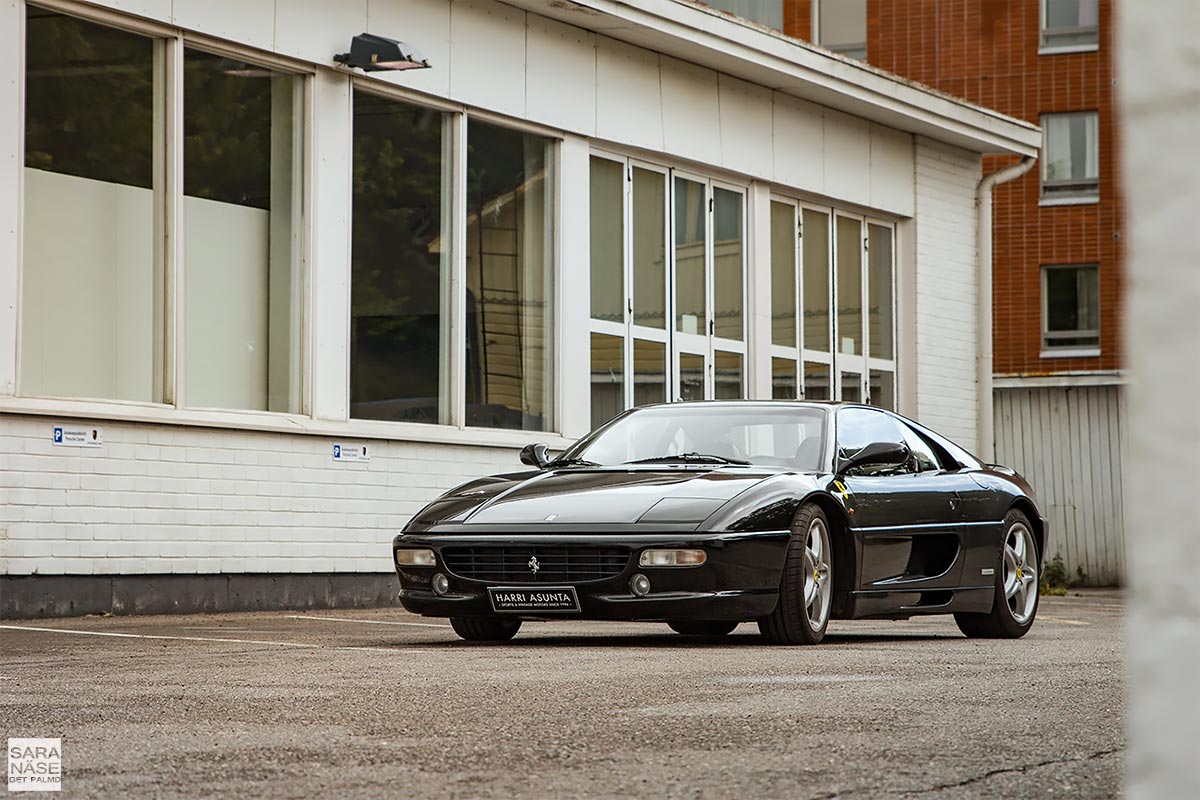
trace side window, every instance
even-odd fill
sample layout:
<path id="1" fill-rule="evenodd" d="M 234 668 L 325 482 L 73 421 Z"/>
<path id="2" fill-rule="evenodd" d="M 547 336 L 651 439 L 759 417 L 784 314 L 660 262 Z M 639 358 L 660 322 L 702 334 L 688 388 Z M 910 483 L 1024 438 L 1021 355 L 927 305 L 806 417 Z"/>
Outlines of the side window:
<path id="1" fill-rule="evenodd" d="M 905 441 L 913 455 L 914 471 L 921 472 L 931 470 L 938 470 L 942 467 L 933 449 L 922 437 L 909 427 L 900 423 Z"/>
<path id="2" fill-rule="evenodd" d="M 839 411 L 837 418 L 837 434 L 839 457 L 844 458 L 850 457 L 869 444 L 881 442 L 907 443 L 903 426 L 895 419 L 879 411 L 861 408 L 849 408 Z M 853 474 L 891 474 L 914 471 L 911 462 L 903 465 L 890 465 L 875 467 L 856 468 Z"/>

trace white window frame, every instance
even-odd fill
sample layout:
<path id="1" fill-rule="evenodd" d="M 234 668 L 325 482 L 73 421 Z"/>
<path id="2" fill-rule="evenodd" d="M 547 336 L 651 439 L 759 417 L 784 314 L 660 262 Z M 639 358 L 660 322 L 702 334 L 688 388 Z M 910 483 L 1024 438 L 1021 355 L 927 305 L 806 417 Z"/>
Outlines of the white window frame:
<path id="1" fill-rule="evenodd" d="M 1094 52 L 1099 49 L 1099 18 L 1094 29 L 1086 26 L 1072 29 L 1065 29 L 1061 28 L 1051 29 L 1047 27 L 1049 0 L 1039 0 L 1039 42 L 1038 55 L 1049 55 Z M 1047 43 L 1047 33 L 1052 34 L 1056 32 L 1085 33 L 1091 30 L 1095 31 L 1096 41 L 1088 43 L 1060 44 Z M 1097 18 L 1099 15 L 1099 9 L 1097 3 Z"/>
<path id="2" fill-rule="evenodd" d="M 840 46 L 834 46 L 823 43 L 821 39 L 821 5 L 828 0 L 811 0 L 811 42 L 831 51 L 852 59 L 864 61 L 868 60 L 868 41 L 867 21 L 864 22 L 862 48 L 860 57 L 857 47 L 851 48 L 844 45 Z"/>
<path id="3" fill-rule="evenodd" d="M 40 0 L 27 5 L 149 38 L 156 43 L 155 59 L 163 81 L 163 163 L 154 183 L 162 183 L 163 199 L 155 207 L 154 247 L 163 254 L 162 402 L 130 402 L 107 398 L 47 397 L 23 393 L 21 383 L 21 319 L 24 304 L 20 300 L 21 273 L 24 269 L 23 230 L 18 230 L 19 249 L 15 391 L 15 398 L 58 401 L 72 405 L 155 408 L 174 412 L 195 412 L 201 416 L 294 418 L 310 416 L 312 407 L 311 362 L 311 285 L 310 264 L 313 230 L 312 215 L 314 68 L 309 64 L 274 53 L 205 35 L 181 31 L 174 27 L 69 0 Z M 295 413 L 251 409 L 208 409 L 187 406 L 184 394 L 184 361 L 183 290 L 185 263 L 183 107 L 184 93 L 183 57 L 186 48 L 236 59 L 293 74 L 302 82 L 302 149 L 298 179 L 301 183 L 299 223 L 296 239 L 299 252 L 301 292 L 299 330 L 300 407 Z M 22 129 L 26 110 L 25 81 L 22 72 L 20 113 Z M 24 181 L 18 178 L 18 207 L 24 209 Z M 21 36 L 21 63 L 28 37 Z M 23 176 L 24 142 L 21 146 Z"/>
<path id="4" fill-rule="evenodd" d="M 881 398 L 873 398 L 870 393 L 870 374 L 872 370 L 890 372 L 893 376 L 891 408 L 895 409 L 900 393 L 899 353 L 897 299 L 898 289 L 896 223 L 882 218 L 845 211 L 840 208 L 813 204 L 784 195 L 772 193 L 769 201 L 793 207 L 793 222 L 797 232 L 794 254 L 796 297 L 796 343 L 795 347 L 775 344 L 772 338 L 767 339 L 771 357 L 795 361 L 797 373 L 797 398 L 804 399 L 807 394 L 804 371 L 805 362 L 828 366 L 830 373 L 830 400 L 844 400 L 841 382 L 842 371 L 858 376 L 860 400 L 867 405 Z M 828 298 L 830 352 L 809 349 L 805 344 L 803 315 L 805 292 L 802 214 L 805 209 L 824 214 L 828 217 L 827 258 L 830 292 Z M 860 263 L 862 290 L 862 353 L 858 355 L 841 353 L 839 345 L 839 323 L 837 311 L 839 297 L 836 230 L 838 218 L 849 218 L 860 224 Z M 869 229 L 872 225 L 887 228 L 892 242 L 890 272 L 891 281 L 893 358 L 889 359 L 870 356 L 870 274 Z"/>
<path id="5" fill-rule="evenodd" d="M 1043 264 L 1040 268 L 1040 291 L 1041 295 L 1040 308 L 1041 314 L 1040 349 L 1039 358 L 1066 358 L 1095 357 L 1101 355 L 1101 327 L 1094 330 L 1057 331 L 1052 332 L 1048 330 L 1049 313 L 1049 299 L 1047 281 L 1049 272 L 1053 270 L 1069 270 L 1096 269 L 1097 281 L 1097 312 L 1099 324 L 1100 272 L 1098 263 Z M 1079 338 L 1094 335 L 1097 341 L 1095 345 L 1085 345 L 1056 347 L 1048 343 L 1052 338 Z"/>
<path id="6" fill-rule="evenodd" d="M 1097 167 L 1097 176 L 1094 180 L 1068 181 L 1048 181 L 1046 176 L 1048 167 L 1051 162 L 1049 150 L 1049 127 L 1046 120 L 1056 117 L 1074 117 L 1092 115 L 1096 116 L 1096 159 L 1099 166 L 1100 150 L 1099 115 L 1098 109 L 1075 111 L 1049 112 L 1040 115 L 1039 122 L 1043 130 L 1043 142 L 1040 155 L 1039 184 L 1040 197 L 1039 204 L 1043 206 L 1093 204 L 1099 202 L 1101 177 Z"/>

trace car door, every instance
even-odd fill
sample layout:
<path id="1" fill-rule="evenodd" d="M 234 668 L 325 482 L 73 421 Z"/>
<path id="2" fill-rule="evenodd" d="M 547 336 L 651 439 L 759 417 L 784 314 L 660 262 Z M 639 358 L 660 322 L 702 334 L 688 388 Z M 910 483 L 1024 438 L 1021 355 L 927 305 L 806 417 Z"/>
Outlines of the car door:
<path id="1" fill-rule="evenodd" d="M 962 502 L 958 492 L 960 482 L 971 478 L 945 469 L 932 448 L 899 419 L 881 410 L 849 406 L 838 411 L 836 426 L 838 459 L 850 456 L 873 442 L 900 443 L 910 450 L 911 458 L 904 464 L 850 470 L 840 478 L 853 532 L 859 538 L 862 556 L 860 588 L 864 590 L 924 591 L 956 587 L 961 575 Z"/>

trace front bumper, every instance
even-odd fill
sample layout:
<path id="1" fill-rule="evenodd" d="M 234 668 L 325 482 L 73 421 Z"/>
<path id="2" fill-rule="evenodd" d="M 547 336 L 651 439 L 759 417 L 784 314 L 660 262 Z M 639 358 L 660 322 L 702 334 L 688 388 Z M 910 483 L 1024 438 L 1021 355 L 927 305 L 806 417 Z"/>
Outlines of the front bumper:
<path id="1" fill-rule="evenodd" d="M 393 547 L 422 547 L 434 550 L 438 565 L 431 567 L 396 567 L 401 587 L 399 598 L 403 607 L 413 613 L 435 617 L 495 615 L 487 593 L 488 586 L 550 587 L 568 585 L 574 587 L 579 601 L 579 611 L 550 611 L 538 613 L 502 612 L 505 616 L 527 619 L 567 619 L 651 621 L 690 620 L 750 620 L 769 614 L 777 604 L 778 590 L 790 534 L 787 530 L 755 533 L 630 535 L 568 534 L 535 535 L 501 534 L 472 535 L 427 533 L 403 534 L 394 538 Z M 621 573 L 598 580 L 547 584 L 541 581 L 483 581 L 459 575 L 448 569 L 441 550 L 447 546 L 492 546 L 514 547 L 568 547 L 576 545 L 630 548 L 630 557 Z M 696 567 L 641 567 L 637 561 L 642 550 L 653 548 L 704 549 L 708 560 Z M 644 598 L 635 596 L 629 586 L 630 578 L 639 573 L 649 577 L 651 590 Z M 444 596 L 433 593 L 431 582 L 434 573 L 446 575 L 450 589 Z"/>

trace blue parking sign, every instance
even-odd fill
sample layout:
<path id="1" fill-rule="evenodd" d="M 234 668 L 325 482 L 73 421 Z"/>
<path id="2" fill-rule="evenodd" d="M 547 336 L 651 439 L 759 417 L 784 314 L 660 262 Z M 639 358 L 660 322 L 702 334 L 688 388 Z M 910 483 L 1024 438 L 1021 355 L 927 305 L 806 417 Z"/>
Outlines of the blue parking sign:
<path id="1" fill-rule="evenodd" d="M 63 431 L 62 427 L 55 427 L 53 430 L 53 439 L 54 443 L 59 444 L 63 443 Z"/>
<path id="2" fill-rule="evenodd" d="M 336 459 L 340 459 L 341 455 L 341 446 L 336 443 L 333 447 L 333 457 Z"/>

